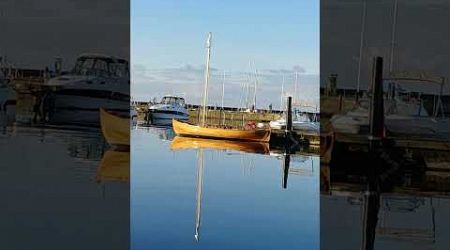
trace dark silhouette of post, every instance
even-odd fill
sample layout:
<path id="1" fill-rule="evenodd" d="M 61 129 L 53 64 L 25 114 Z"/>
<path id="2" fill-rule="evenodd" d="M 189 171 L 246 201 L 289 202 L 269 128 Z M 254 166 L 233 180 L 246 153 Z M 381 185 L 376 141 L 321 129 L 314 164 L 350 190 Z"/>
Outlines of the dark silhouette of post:
<path id="1" fill-rule="evenodd" d="M 363 208 L 362 212 L 363 216 L 362 233 L 361 249 L 366 250 L 373 250 L 376 236 L 376 226 L 378 221 L 378 217 L 380 197 L 380 190 L 379 165 L 383 164 L 380 158 L 381 142 L 384 136 L 384 110 L 383 87 L 383 57 L 375 57 L 373 61 L 372 84 L 372 94 L 369 119 L 370 123 L 369 148 L 369 155 L 367 171 L 367 189 L 364 194 L 363 199 Z"/>
<path id="2" fill-rule="evenodd" d="M 282 185 L 284 189 L 287 189 L 287 185 L 289 172 L 290 162 L 290 154 L 287 152 L 285 152 L 283 163 L 283 178 Z"/>
<path id="3" fill-rule="evenodd" d="M 290 95 L 287 99 L 287 107 L 286 114 L 287 112 L 286 121 L 286 132 L 291 132 L 292 130 L 292 98 Z"/>

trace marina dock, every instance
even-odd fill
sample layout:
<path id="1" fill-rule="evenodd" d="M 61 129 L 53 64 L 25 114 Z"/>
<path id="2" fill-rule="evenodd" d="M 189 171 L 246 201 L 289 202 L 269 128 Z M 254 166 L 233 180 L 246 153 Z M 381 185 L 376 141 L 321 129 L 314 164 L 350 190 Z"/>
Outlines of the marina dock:
<path id="1" fill-rule="evenodd" d="M 216 107 L 209 107 L 207 117 L 207 122 L 209 125 L 241 126 L 249 122 L 262 123 L 268 123 L 271 121 L 279 119 L 282 117 L 284 111 L 274 110 L 273 111 L 261 109 L 256 112 L 250 112 L 242 111 L 236 108 L 226 107 L 222 110 Z M 303 145 L 311 145 L 320 146 L 320 136 L 318 133 L 314 133 L 296 130 L 292 130 L 292 137 L 298 142 Z M 271 144 L 282 145 L 286 139 L 285 140 L 286 129 L 272 129 Z M 189 117 L 189 122 L 193 124 L 198 124 L 199 120 L 200 107 L 196 105 L 188 105 Z M 145 103 L 137 103 L 138 116 L 138 120 L 142 122 L 145 120 L 148 105 Z M 311 116 L 315 114 L 311 113 L 307 114 Z"/>

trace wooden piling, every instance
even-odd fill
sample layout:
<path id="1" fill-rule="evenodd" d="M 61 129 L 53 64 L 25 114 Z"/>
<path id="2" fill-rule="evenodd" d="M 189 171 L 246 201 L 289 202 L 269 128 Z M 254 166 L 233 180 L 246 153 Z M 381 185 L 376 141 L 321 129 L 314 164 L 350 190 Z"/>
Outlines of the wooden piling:
<path id="1" fill-rule="evenodd" d="M 287 99 L 287 108 L 286 113 L 287 111 L 286 120 L 286 132 L 292 132 L 292 98 L 290 95 Z"/>

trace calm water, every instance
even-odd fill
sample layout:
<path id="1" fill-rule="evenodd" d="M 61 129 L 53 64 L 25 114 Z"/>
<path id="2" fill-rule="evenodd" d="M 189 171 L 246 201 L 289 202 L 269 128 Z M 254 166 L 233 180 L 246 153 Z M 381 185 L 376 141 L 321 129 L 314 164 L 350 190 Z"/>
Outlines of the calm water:
<path id="1" fill-rule="evenodd" d="M 450 229 L 448 222 L 450 218 L 450 197 L 448 191 L 448 172 L 440 172 L 432 170 L 408 169 L 400 173 L 401 179 L 396 179 L 394 188 L 381 192 L 374 189 L 369 191 L 367 183 L 358 181 L 359 177 L 358 173 L 350 172 L 343 174 L 344 167 L 335 165 L 333 166 L 322 166 L 322 179 L 326 185 L 322 185 L 323 189 L 320 206 L 321 212 L 320 225 L 321 249 L 384 249 L 389 250 L 406 249 L 410 250 L 429 249 L 449 249 L 450 243 L 449 233 Z M 373 241 L 366 240 L 368 234 L 373 235 Z M 391 183 L 383 182 L 385 186 Z"/>
<path id="2" fill-rule="evenodd" d="M 229 150 L 200 149 L 171 150 L 171 140 L 174 136 L 172 130 L 153 128 L 134 128 L 131 133 L 132 144 L 131 149 L 131 233 L 132 249 L 319 249 L 319 161 L 318 157 L 296 155 L 291 157 L 286 190 L 283 187 L 283 157 L 277 154 L 269 155 L 247 153 Z M 199 219 L 201 224 L 197 227 L 199 240 L 195 239 L 196 223 Z M 203 183 L 197 186 L 199 173 Z M 196 198 L 201 192 L 201 199 Z"/>
<path id="3" fill-rule="evenodd" d="M 108 150 L 102 135 L 98 129 L 76 129 L 9 127 L 4 134 L 0 134 L 0 193 L 2 197 L 0 235 L 3 249 L 127 249 L 129 245 L 129 184 L 126 179 L 108 178 L 111 165 L 115 165 L 115 152 Z M 121 173 L 128 173 L 129 169 L 128 164 L 121 164 Z"/>
<path id="4" fill-rule="evenodd" d="M 388 250 L 405 249 L 411 250 L 428 249 L 449 249 L 450 244 L 450 240 L 448 236 L 450 229 L 448 222 L 450 218 L 450 198 L 439 195 L 430 195 L 382 194 L 380 201 L 380 209 L 377 214 L 378 218 L 375 230 L 375 238 L 374 249 L 384 249 Z M 321 231 L 322 249 L 345 249 L 354 250 L 361 249 L 362 244 L 362 236 L 364 232 L 363 223 L 363 208 L 365 202 L 363 193 L 353 192 L 337 192 L 332 195 L 321 196 Z"/>

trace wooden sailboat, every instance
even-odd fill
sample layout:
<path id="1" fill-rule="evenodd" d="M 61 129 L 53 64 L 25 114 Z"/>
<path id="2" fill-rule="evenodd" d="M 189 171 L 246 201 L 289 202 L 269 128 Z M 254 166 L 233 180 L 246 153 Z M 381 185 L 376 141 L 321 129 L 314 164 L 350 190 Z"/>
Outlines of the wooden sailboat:
<path id="1" fill-rule="evenodd" d="M 209 127 L 205 127 L 197 125 L 193 125 L 188 123 L 172 120 L 173 128 L 176 134 L 180 136 L 198 137 L 214 139 L 231 140 L 245 141 L 254 142 L 269 142 L 271 133 L 270 129 L 251 129 L 247 130 L 239 129 L 229 129 Z"/>
<path id="2" fill-rule="evenodd" d="M 212 34 L 209 32 L 207 43 L 207 52 L 205 76 L 205 84 L 203 96 L 202 117 L 200 125 L 195 125 L 173 119 L 172 123 L 175 134 L 182 136 L 199 137 L 215 139 L 236 140 L 244 141 L 263 142 L 269 142 L 271 133 L 270 128 L 264 128 L 234 129 L 218 127 L 210 127 L 206 126 L 206 113 L 208 94 L 209 72 L 211 41 Z"/>
<path id="3" fill-rule="evenodd" d="M 268 143 L 256 142 L 228 141 L 230 140 L 216 140 L 212 139 L 196 138 L 182 137 L 176 136 L 170 145 L 172 150 L 197 149 L 211 149 L 228 150 L 232 150 L 250 153 L 267 154 L 269 153 L 269 147 Z"/>
<path id="4" fill-rule="evenodd" d="M 102 133 L 106 140 L 110 145 L 119 145 L 130 146 L 130 117 L 123 117 L 119 115 L 109 112 L 102 108 L 100 108 L 100 120 Z"/>

